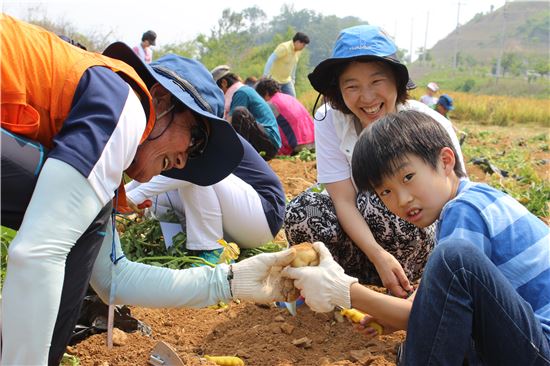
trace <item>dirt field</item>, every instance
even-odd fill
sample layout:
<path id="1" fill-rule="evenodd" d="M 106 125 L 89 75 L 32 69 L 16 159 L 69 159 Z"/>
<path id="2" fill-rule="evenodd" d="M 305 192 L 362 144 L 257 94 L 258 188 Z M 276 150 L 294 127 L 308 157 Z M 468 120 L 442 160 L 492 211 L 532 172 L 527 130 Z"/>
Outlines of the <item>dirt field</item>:
<path id="1" fill-rule="evenodd" d="M 167 342 L 175 348 L 186 365 L 214 365 L 204 359 L 202 355 L 235 355 L 242 358 L 246 365 L 268 366 L 313 365 L 395 365 L 396 347 L 404 338 L 404 331 L 370 340 L 356 330 L 348 320 L 336 319 L 333 313 L 315 314 L 304 305 L 299 307 L 297 316 L 292 318 L 286 309 L 261 306 L 251 303 L 231 303 L 228 309 L 153 309 L 131 308 L 132 316 L 152 327 L 152 336 L 146 336 L 136 333 L 127 333 L 125 344 L 108 349 L 106 345 L 106 334 L 97 334 L 70 348 L 71 353 L 78 357 L 82 365 L 102 366 L 113 365 L 146 365 L 151 350 L 159 340 Z M 292 161 L 276 159 L 269 163 L 281 178 L 288 197 L 293 197 L 314 183 L 316 179 L 315 162 Z M 311 340 L 311 347 L 294 346 L 292 342 L 305 337 Z M 276 240 L 285 240 L 282 231 Z"/>
<path id="2" fill-rule="evenodd" d="M 206 355 L 235 355 L 241 357 L 247 365 L 287 366 L 294 365 L 373 365 L 395 365 L 396 347 L 404 340 L 405 332 L 369 339 L 354 329 L 353 325 L 346 320 L 340 323 L 333 313 L 315 314 L 304 305 L 298 308 L 298 315 L 292 318 L 285 309 L 265 307 L 250 303 L 233 303 L 226 309 L 153 309 L 131 308 L 132 316 L 152 327 L 152 335 L 148 337 L 137 333 L 128 334 L 124 344 L 109 350 L 106 346 L 106 334 L 95 335 L 71 348 L 70 352 L 78 357 L 81 365 L 105 366 L 112 365 L 146 365 L 152 348 L 160 340 L 167 342 L 175 348 L 186 365 L 214 365 L 200 356 Z M 316 179 L 315 162 L 306 162 L 275 159 L 270 164 L 281 179 L 288 197 L 293 197 L 314 183 Z M 478 181 L 486 181 L 487 175 L 477 166 L 467 164 L 469 175 Z M 517 143 L 506 137 L 494 141 L 504 149 Z M 296 346 L 293 341 L 306 337 L 311 341 L 310 347 Z M 548 165 L 540 167 L 538 173 L 548 179 Z M 537 155 L 536 159 L 550 159 L 548 151 Z M 277 240 L 285 240 L 282 232 Z"/>

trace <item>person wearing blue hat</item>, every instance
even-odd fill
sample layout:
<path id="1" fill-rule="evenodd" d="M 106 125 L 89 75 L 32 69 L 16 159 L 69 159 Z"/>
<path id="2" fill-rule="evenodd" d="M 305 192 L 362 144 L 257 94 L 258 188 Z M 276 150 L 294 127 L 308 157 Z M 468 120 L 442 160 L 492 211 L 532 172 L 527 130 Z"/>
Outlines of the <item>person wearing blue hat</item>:
<path id="1" fill-rule="evenodd" d="M 449 121 L 421 102 L 410 99 L 408 91 L 416 86 L 410 78 L 407 68 L 397 57 L 397 48 L 393 40 L 380 27 L 372 25 L 359 25 L 342 30 L 339 34 L 330 57 L 320 62 L 308 76 L 312 86 L 324 97 L 325 103 L 315 113 L 315 143 L 319 186 L 310 189 L 294 198 L 287 206 L 284 225 L 287 238 L 291 244 L 307 241 L 319 241 L 324 242 L 336 260 L 345 270 L 347 274 L 366 284 L 382 285 L 395 296 L 406 297 L 413 289 L 411 282 L 419 278 L 434 243 L 434 226 L 419 229 L 389 212 L 374 192 L 358 192 L 352 178 L 351 159 L 354 147 L 362 130 L 383 116 L 402 110 L 411 109 L 420 111 L 431 116 L 444 126 L 456 144 L 460 165 L 464 166 L 460 147 Z"/>
<path id="2" fill-rule="evenodd" d="M 9 245 L 6 277 L 2 291 L 2 365 L 59 365 L 77 320 L 92 272 L 103 273 L 106 278 L 94 277 L 96 286 L 114 284 L 102 299 L 112 304 L 122 301 L 130 305 L 181 306 L 199 307 L 235 298 L 260 302 L 285 301 L 279 269 L 292 261 L 295 255 L 292 250 L 256 256 L 235 264 L 178 271 L 132 263 L 124 259 L 112 216 L 126 207 L 123 174 L 144 183 L 158 174 L 204 186 L 215 184 L 230 174 L 243 158 L 243 144 L 231 126 L 223 118 L 223 96 L 207 69 L 197 61 L 175 55 L 167 55 L 149 64 L 143 63 L 126 44 L 117 42 L 107 47 L 103 54 L 91 53 L 69 44 L 53 33 L 0 13 L 0 41 L 3 46 L 1 68 L 1 151 L 2 167 L 1 224 L 18 232 Z M 98 254 L 103 257 L 94 268 Z"/>
<path id="3" fill-rule="evenodd" d="M 439 97 L 439 98 L 435 106 L 434 105 L 434 109 L 442 115 L 446 117 L 447 117 L 449 111 L 450 111 L 454 110 L 453 101 L 453 100 L 449 95 L 445 94 L 444 94 Z"/>

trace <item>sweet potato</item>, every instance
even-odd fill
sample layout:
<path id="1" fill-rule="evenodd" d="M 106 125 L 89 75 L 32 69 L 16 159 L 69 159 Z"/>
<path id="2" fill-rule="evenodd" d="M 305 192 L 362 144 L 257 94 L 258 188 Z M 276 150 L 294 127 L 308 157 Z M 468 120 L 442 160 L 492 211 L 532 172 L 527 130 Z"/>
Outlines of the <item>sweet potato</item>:
<path id="1" fill-rule="evenodd" d="M 296 255 L 295 259 L 291 263 L 291 267 L 298 267 L 315 266 L 319 265 L 319 258 L 318 254 L 314 249 L 311 243 L 305 242 L 292 246 L 291 248 L 296 251 Z"/>
<path id="2" fill-rule="evenodd" d="M 295 267 L 317 266 L 319 263 L 319 258 L 318 254 L 313 247 L 311 243 L 305 242 L 292 246 L 291 249 L 295 251 L 296 255 L 295 259 L 291 262 L 290 266 Z M 293 281 L 289 279 L 287 279 L 283 282 L 284 286 L 282 291 L 285 297 L 287 302 L 291 302 L 295 301 L 300 295 L 300 291 L 294 288 Z"/>

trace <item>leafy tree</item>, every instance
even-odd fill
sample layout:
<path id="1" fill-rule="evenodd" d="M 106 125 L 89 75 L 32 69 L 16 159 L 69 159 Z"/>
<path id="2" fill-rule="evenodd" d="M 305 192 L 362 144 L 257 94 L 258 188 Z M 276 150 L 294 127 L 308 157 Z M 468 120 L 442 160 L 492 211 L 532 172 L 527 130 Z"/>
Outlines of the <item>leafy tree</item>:
<path id="1" fill-rule="evenodd" d="M 539 14 L 535 17 L 530 18 L 528 22 L 518 27 L 516 34 L 523 37 L 527 42 L 539 42 L 544 45 L 548 45 L 550 41 L 550 9 Z"/>
<path id="2" fill-rule="evenodd" d="M 523 69 L 523 60 L 518 54 L 514 53 L 509 53 L 505 52 L 502 57 L 501 62 L 501 66 L 503 70 L 503 73 L 510 73 L 514 75 L 519 75 Z"/>
<path id="3" fill-rule="evenodd" d="M 529 63 L 533 65 L 532 66 L 533 70 L 542 76 L 545 76 L 550 74 L 550 61 L 546 58 L 537 58 Z"/>
<path id="4" fill-rule="evenodd" d="M 177 54 L 184 57 L 197 59 L 199 56 L 199 51 L 197 43 L 193 40 L 194 41 L 189 41 L 185 42 L 168 44 L 156 49 L 153 55 L 155 59 L 162 57 L 162 56 L 170 53 Z"/>
<path id="5" fill-rule="evenodd" d="M 302 31 L 310 37 L 310 43 L 306 49 L 309 50 L 309 59 L 308 70 L 312 69 L 319 63 L 330 56 L 335 41 L 339 33 L 342 29 L 361 24 L 367 24 L 369 23 L 356 17 L 347 17 L 341 18 L 334 16 L 324 16 L 314 11 L 305 9 L 295 11 L 293 6 L 284 5 L 281 10 L 280 14 L 272 19 L 270 23 L 273 33 L 284 33 L 290 26 L 297 31 Z M 293 34 L 287 39 L 292 39 Z M 300 63 L 304 62 L 303 58 Z"/>

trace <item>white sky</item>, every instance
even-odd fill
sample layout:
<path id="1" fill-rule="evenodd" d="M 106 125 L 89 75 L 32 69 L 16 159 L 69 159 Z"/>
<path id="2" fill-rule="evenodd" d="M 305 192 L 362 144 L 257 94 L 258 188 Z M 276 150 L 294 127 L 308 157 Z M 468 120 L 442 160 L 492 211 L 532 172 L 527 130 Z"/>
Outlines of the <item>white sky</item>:
<path id="1" fill-rule="evenodd" d="M 106 34 L 110 31 L 114 32 L 120 40 L 130 45 L 139 43 L 142 33 L 146 30 L 151 29 L 157 32 L 157 47 L 169 43 L 191 40 L 200 33 L 209 35 L 211 29 L 215 27 L 223 9 L 229 7 L 236 12 L 241 11 L 245 8 L 256 5 L 264 11 L 269 19 L 279 14 L 283 4 L 293 5 L 295 10 L 310 9 L 323 15 L 354 16 L 365 20 L 372 24 L 381 26 L 394 37 L 398 46 L 408 50 L 413 44 L 413 51 L 424 45 L 428 18 L 427 48 L 431 48 L 438 41 L 450 33 L 456 26 L 458 12 L 460 24 L 466 24 L 476 13 L 489 11 L 492 4 L 495 10 L 505 4 L 505 0 L 295 0 L 172 0 L 110 0 L 55 0 L 45 1 L 3 0 L 2 8 L 5 13 L 21 18 L 25 18 L 29 8 L 40 7 L 51 20 L 64 20 L 73 24 L 82 33 L 93 31 Z M 310 33 L 310 38 L 316 37 Z"/>

